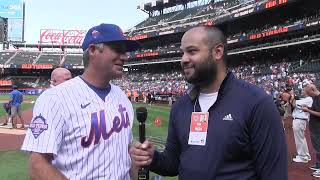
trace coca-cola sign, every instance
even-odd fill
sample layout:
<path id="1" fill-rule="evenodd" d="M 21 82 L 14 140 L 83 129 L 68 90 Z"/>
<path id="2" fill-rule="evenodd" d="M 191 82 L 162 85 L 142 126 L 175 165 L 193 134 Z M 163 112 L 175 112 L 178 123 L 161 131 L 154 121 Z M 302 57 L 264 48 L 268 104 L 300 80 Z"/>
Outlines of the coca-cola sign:
<path id="1" fill-rule="evenodd" d="M 65 30 L 47 29 L 43 29 L 41 30 L 40 31 L 40 42 L 41 44 L 45 43 L 56 44 L 65 45 L 63 44 L 70 45 L 78 45 L 82 44 L 83 41 L 86 34 L 86 31 L 82 30 Z"/>

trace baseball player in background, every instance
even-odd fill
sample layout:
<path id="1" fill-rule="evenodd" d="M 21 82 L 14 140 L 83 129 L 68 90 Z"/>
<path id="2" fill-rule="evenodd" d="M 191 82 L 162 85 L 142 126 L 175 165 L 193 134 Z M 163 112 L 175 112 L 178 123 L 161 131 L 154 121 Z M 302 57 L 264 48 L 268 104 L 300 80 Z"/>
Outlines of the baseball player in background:
<path id="1" fill-rule="evenodd" d="M 64 68 L 57 68 L 53 70 L 51 74 L 50 85 L 51 87 L 56 86 L 72 78 L 72 74 L 71 73 L 68 69 Z"/>
<path id="2" fill-rule="evenodd" d="M 36 102 L 33 111 L 33 119 L 22 146 L 22 150 L 31 152 L 29 162 L 30 179 L 71 179 L 75 180 L 84 179 L 130 180 L 129 172 L 131 165 L 131 161 L 128 151 L 128 147 L 132 140 L 132 127 L 134 115 L 132 105 L 122 90 L 118 87 L 110 83 L 110 80 L 122 76 L 124 61 L 128 58 L 126 52 L 137 50 L 141 46 L 135 41 L 126 40 L 121 30 L 118 26 L 111 24 L 101 24 L 92 28 L 88 31 L 82 44 L 83 54 L 84 73 L 51 89 L 39 97 Z"/>

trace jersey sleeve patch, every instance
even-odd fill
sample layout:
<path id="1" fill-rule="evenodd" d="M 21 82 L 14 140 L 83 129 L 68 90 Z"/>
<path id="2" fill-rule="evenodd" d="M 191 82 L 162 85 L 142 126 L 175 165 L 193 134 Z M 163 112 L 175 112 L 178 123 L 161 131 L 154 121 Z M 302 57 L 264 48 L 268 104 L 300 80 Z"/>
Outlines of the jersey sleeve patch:
<path id="1" fill-rule="evenodd" d="M 32 120 L 32 121 L 29 126 L 29 128 L 31 131 L 35 139 L 37 139 L 40 134 L 48 129 L 48 124 L 45 122 L 47 121 L 41 114 L 37 116 Z"/>

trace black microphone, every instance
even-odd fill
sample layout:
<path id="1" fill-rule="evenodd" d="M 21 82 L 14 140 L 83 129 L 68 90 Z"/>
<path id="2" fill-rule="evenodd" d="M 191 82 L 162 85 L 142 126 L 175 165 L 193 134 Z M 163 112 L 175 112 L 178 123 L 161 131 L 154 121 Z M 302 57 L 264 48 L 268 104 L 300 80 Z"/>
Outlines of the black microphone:
<path id="1" fill-rule="evenodd" d="M 147 109 L 144 107 L 140 107 L 136 109 L 136 113 L 137 119 L 139 123 L 139 139 L 140 143 L 142 143 L 144 142 L 146 138 L 145 135 L 145 122 L 147 118 Z M 144 167 L 143 167 L 139 169 L 138 174 L 138 180 L 149 180 L 149 172 L 148 168 Z"/>

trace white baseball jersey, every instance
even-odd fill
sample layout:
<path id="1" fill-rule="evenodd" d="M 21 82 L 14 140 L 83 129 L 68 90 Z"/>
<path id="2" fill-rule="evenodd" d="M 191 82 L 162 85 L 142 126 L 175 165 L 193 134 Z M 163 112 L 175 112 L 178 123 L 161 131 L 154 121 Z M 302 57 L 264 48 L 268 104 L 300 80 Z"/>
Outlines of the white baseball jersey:
<path id="1" fill-rule="evenodd" d="M 303 104 L 304 105 L 310 107 L 312 106 L 313 100 L 311 97 L 307 96 L 307 97 L 302 98 L 298 100 L 296 100 L 296 105 L 292 113 L 292 117 L 296 118 L 309 119 L 310 114 L 307 112 L 302 111 Z"/>
<path id="2" fill-rule="evenodd" d="M 69 179 L 76 180 L 88 179 L 123 180 L 130 179 L 129 172 L 131 164 L 131 160 L 128 151 L 129 144 L 132 140 L 132 129 L 134 114 L 132 105 L 120 88 L 110 83 L 110 91 L 103 101 L 95 91 L 85 82 L 79 77 L 76 77 L 44 92 L 36 101 L 33 111 L 33 118 L 28 130 L 21 149 L 25 151 L 44 153 L 52 153 L 54 157 L 53 165 Z"/>

